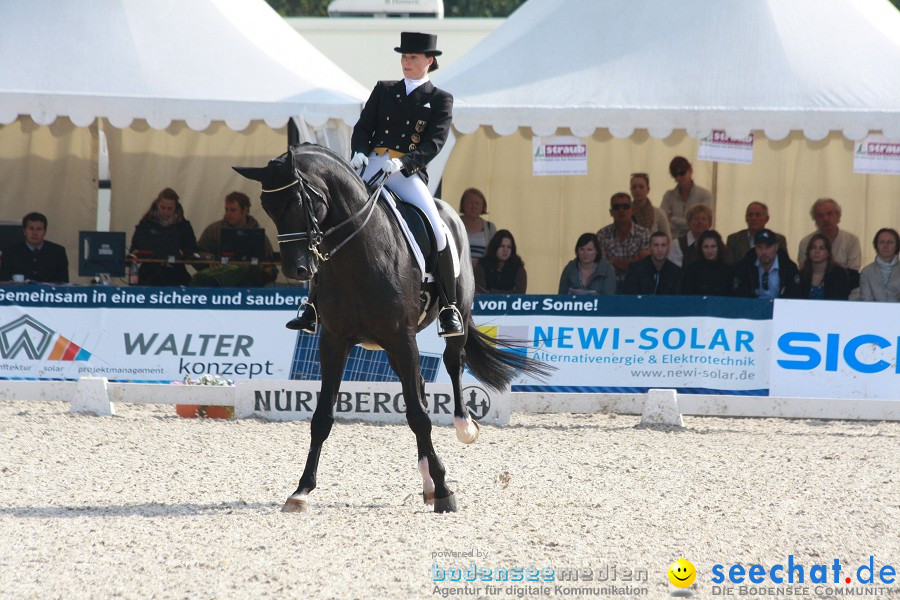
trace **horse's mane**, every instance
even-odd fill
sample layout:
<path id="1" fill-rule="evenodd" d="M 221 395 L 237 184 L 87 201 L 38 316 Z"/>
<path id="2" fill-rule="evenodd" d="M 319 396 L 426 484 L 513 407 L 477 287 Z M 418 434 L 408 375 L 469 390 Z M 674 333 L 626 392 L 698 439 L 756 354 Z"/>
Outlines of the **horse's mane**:
<path id="1" fill-rule="evenodd" d="M 333 170 L 337 169 L 347 175 L 349 179 L 357 184 L 363 193 L 365 190 L 365 185 L 358 173 L 351 168 L 348 162 L 332 149 L 318 144 L 308 143 L 302 143 L 304 144 L 292 146 L 291 150 L 296 159 L 311 158 L 311 162 L 303 161 L 302 166 L 316 167 L 316 158 L 323 158 L 329 163 L 325 169 L 317 169 L 313 170 L 301 169 L 305 173 L 316 175 L 324 180 L 324 176 L 328 171 L 332 177 L 334 174 Z"/>

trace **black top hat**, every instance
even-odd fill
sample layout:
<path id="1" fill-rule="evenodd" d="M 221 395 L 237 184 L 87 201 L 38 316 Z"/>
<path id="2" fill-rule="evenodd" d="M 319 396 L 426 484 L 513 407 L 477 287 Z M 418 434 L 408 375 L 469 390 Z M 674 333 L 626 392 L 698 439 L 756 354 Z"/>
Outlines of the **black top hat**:
<path id="1" fill-rule="evenodd" d="M 757 245 L 772 245 L 778 243 L 777 237 L 775 233 L 768 229 L 762 229 L 756 233 L 754 237 L 754 243 Z"/>
<path id="2" fill-rule="evenodd" d="M 415 32 L 401 32 L 401 43 L 399 47 L 395 47 L 395 51 L 399 53 L 414 54 L 425 54 L 431 56 L 439 56 L 443 53 L 436 48 L 437 35 Z"/>

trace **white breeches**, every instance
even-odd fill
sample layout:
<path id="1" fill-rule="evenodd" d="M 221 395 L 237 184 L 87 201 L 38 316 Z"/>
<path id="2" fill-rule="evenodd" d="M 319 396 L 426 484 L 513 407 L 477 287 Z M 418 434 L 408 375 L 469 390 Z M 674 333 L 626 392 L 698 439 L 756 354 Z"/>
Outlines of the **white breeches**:
<path id="1" fill-rule="evenodd" d="M 401 199 L 414 205 L 424 213 L 430 221 L 436 240 L 438 251 L 445 249 L 448 241 L 441 225 L 441 220 L 434 200 L 426 185 L 419 176 L 414 174 L 409 177 L 404 176 L 400 171 L 390 176 L 385 186 L 398 195 Z M 369 162 L 363 174 L 363 180 L 367 181 L 379 171 L 384 163 L 391 158 L 388 154 L 378 155 L 373 152 L 369 156 Z"/>

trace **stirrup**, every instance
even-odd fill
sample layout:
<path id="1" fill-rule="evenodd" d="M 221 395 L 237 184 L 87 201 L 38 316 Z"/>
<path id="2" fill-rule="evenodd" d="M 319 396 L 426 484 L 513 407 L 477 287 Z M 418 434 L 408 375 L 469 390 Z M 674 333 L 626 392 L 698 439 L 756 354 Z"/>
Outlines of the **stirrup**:
<path id="1" fill-rule="evenodd" d="M 285 325 L 288 329 L 297 330 L 301 330 L 310 334 L 317 334 L 318 314 L 314 304 L 309 302 L 303 302 L 298 308 L 297 315 Z M 301 315 L 301 312 L 305 313 L 307 307 L 312 310 L 313 316 L 312 322 L 310 322 Z"/>
<path id="2" fill-rule="evenodd" d="M 462 316 L 455 304 L 453 304 L 442 307 L 439 313 L 438 318 L 439 329 L 438 333 L 440 337 L 451 337 L 463 335 L 464 331 Z M 444 324 L 441 317 L 448 310 L 455 314 L 459 328 L 444 328 Z"/>

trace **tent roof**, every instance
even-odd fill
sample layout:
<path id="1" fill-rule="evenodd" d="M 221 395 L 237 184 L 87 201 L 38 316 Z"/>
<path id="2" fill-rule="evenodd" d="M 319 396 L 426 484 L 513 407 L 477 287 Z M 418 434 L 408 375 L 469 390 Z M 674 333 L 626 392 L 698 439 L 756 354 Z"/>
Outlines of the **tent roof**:
<path id="1" fill-rule="evenodd" d="M 529 126 L 539 135 L 549 135 L 559 127 L 569 127 L 578 135 L 589 135 L 597 128 L 608 128 L 616 137 L 627 137 L 637 128 L 648 129 L 653 137 L 666 138 L 673 129 L 684 129 L 696 138 L 719 128 L 741 138 L 752 130 L 763 130 L 770 139 L 781 139 L 793 130 L 802 130 L 809 139 L 821 139 L 834 129 L 851 139 L 860 139 L 873 130 L 900 139 L 900 13 L 886 0 L 741 0 L 731 2 L 692 0 L 529 0 L 492 34 L 434 79 L 455 96 L 454 127 L 465 133 L 487 124 L 504 136 Z"/>
<path id="2" fill-rule="evenodd" d="M 368 92 L 296 33 L 264 0 L 51 0 L 4 0 L 0 5 L 3 34 L 0 38 L 0 124 L 12 123 L 21 115 L 29 115 L 39 124 L 50 124 L 59 116 L 67 116 L 78 126 L 88 126 L 97 117 L 106 117 L 115 127 L 126 127 L 135 119 L 146 119 L 151 127 L 164 130 L 173 120 L 184 120 L 194 130 L 205 130 L 212 121 L 224 121 L 231 129 L 242 130 L 253 120 L 265 120 L 271 127 L 282 127 L 290 116 L 302 115 L 307 122 L 318 126 L 333 117 L 354 123 Z"/>

